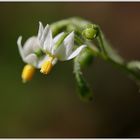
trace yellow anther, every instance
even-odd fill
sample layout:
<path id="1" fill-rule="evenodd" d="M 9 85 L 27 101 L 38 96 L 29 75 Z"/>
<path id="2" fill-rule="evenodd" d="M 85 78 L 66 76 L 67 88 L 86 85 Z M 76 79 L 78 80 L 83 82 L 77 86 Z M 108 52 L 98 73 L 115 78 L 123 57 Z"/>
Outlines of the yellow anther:
<path id="1" fill-rule="evenodd" d="M 53 58 L 51 56 L 50 59 L 46 61 L 42 64 L 40 72 L 44 74 L 48 74 L 51 70 L 53 66 L 52 64 Z"/>
<path id="2" fill-rule="evenodd" d="M 22 72 L 22 76 L 21 76 L 24 83 L 31 80 L 35 72 L 35 67 L 31 66 L 33 65 L 26 64 L 28 65 L 25 65 Z"/>

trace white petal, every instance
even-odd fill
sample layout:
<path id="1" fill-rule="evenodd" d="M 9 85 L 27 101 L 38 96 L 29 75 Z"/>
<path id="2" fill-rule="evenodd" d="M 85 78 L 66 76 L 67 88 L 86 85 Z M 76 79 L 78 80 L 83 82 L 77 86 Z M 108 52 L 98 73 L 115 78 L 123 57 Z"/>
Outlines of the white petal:
<path id="1" fill-rule="evenodd" d="M 32 65 L 36 67 L 37 63 L 37 59 L 38 59 L 36 55 L 32 53 L 32 54 L 29 55 L 25 57 L 24 61 L 27 63 Z"/>
<path id="2" fill-rule="evenodd" d="M 68 57 L 67 58 L 66 60 L 69 60 L 75 57 L 86 47 L 88 46 L 85 45 L 83 45 L 79 47 Z"/>
<path id="3" fill-rule="evenodd" d="M 63 32 L 59 33 L 59 34 L 55 36 L 53 40 L 54 44 L 64 35 L 64 32 Z"/>
<path id="4" fill-rule="evenodd" d="M 66 37 L 62 43 L 57 49 L 53 49 L 52 52 L 52 54 L 58 57 L 58 59 L 63 60 L 61 61 L 65 60 L 66 60 L 66 59 L 72 52 L 73 47 L 74 43 L 74 33 L 73 32 L 71 33 Z"/>
<path id="5" fill-rule="evenodd" d="M 44 29 L 41 36 L 40 41 L 43 43 L 44 42 L 46 37 L 48 34 L 49 29 L 49 25 L 47 24 Z"/>
<path id="6" fill-rule="evenodd" d="M 40 22 L 39 21 L 39 25 L 38 36 L 37 34 L 38 39 L 41 39 L 43 31 L 44 28 L 42 23 Z"/>
<path id="7" fill-rule="evenodd" d="M 54 58 L 52 62 L 52 65 L 55 65 L 57 63 L 58 59 L 56 58 Z"/>
<path id="8" fill-rule="evenodd" d="M 24 60 L 24 53 L 21 43 L 22 39 L 22 35 L 21 37 L 20 35 L 17 41 L 17 43 L 19 51 L 20 54 L 22 59 Z"/>
<path id="9" fill-rule="evenodd" d="M 23 47 L 24 54 L 25 56 L 29 55 L 29 54 L 34 52 L 39 49 L 41 49 L 40 43 L 38 39 L 39 38 L 32 36 L 34 37 L 30 37 L 25 43 Z"/>
<path id="10" fill-rule="evenodd" d="M 63 42 L 66 49 L 66 57 L 68 57 L 72 52 L 72 50 L 74 46 L 74 32 L 71 32 L 64 40 L 64 42 Z"/>
<path id="11" fill-rule="evenodd" d="M 61 44 L 57 49 L 53 50 L 52 54 L 58 58 L 58 59 L 63 61 L 64 60 L 66 59 L 66 47 L 65 49 L 64 44 Z"/>
<path id="12" fill-rule="evenodd" d="M 52 32 L 49 26 L 50 25 L 47 25 L 44 30 L 43 33 L 41 41 L 43 44 L 43 49 L 46 51 L 51 52 L 52 48 L 53 40 L 52 36 Z"/>

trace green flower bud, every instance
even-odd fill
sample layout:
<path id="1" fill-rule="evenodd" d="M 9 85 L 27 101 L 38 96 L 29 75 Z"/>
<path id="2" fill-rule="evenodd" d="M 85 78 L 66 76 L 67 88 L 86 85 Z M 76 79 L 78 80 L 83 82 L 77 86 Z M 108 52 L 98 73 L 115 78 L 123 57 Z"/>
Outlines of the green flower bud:
<path id="1" fill-rule="evenodd" d="M 87 29 L 83 30 L 82 35 L 87 39 L 91 40 L 95 38 L 97 34 L 97 30 L 91 27 L 89 28 L 85 28 Z"/>
<path id="2" fill-rule="evenodd" d="M 89 66 L 93 61 L 93 55 L 90 49 L 89 48 L 85 48 L 80 54 L 78 57 L 78 61 L 79 61 L 81 67 L 83 68 Z"/>

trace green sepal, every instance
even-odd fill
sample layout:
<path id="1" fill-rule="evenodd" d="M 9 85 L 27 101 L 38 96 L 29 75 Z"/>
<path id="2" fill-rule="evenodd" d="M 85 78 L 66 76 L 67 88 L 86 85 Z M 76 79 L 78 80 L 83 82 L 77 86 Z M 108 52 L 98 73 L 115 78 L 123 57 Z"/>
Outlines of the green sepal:
<path id="1" fill-rule="evenodd" d="M 35 54 L 38 58 L 42 57 L 45 53 L 40 49 L 39 49 L 34 52 Z"/>

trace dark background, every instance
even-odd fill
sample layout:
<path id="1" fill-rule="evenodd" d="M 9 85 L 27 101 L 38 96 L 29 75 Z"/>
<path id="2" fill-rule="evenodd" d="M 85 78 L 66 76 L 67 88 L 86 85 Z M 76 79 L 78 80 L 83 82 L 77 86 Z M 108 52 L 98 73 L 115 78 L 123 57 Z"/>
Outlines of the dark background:
<path id="1" fill-rule="evenodd" d="M 21 72 L 24 65 L 19 54 L 16 42 L 19 35 L 22 35 L 24 41 L 29 37 L 37 34 L 38 28 L 38 21 L 42 21 L 45 24 L 54 22 L 66 18 L 74 16 L 80 16 L 100 25 L 106 36 L 113 45 L 116 50 L 127 60 L 140 60 L 140 3 L 109 3 L 85 2 L 81 3 L 59 2 L 53 2 L 37 3 L 33 2 L 29 3 L 19 3 L 15 2 L 11 3 L 0 3 L 0 137 L 140 137 L 140 94 L 135 83 L 128 78 L 125 74 L 109 64 L 106 63 L 99 59 L 95 59 L 94 64 L 84 72 L 93 89 L 94 95 L 94 100 L 90 103 L 81 102 L 77 95 L 78 93 L 75 86 L 74 76 L 72 72 L 72 62 L 61 62 L 56 65 L 50 75 L 44 77 L 38 70 L 32 81 L 26 84 L 22 84 L 21 79 Z"/>

